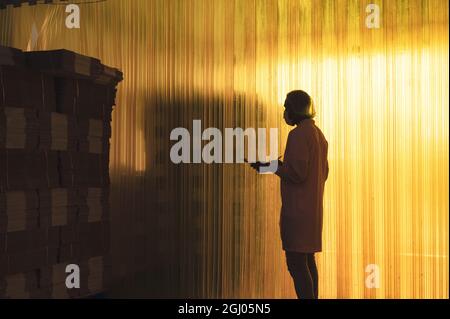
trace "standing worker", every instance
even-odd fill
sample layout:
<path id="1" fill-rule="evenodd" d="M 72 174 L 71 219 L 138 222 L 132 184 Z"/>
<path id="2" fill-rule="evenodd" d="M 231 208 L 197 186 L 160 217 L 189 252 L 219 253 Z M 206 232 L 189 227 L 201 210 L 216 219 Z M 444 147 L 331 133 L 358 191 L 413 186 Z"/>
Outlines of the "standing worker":
<path id="1" fill-rule="evenodd" d="M 316 126 L 314 121 L 315 111 L 311 98 L 306 92 L 299 90 L 288 93 L 284 104 L 284 118 L 287 124 L 295 127 L 288 136 L 283 162 L 279 161 L 276 173 L 281 179 L 281 190 L 282 206 L 280 220 L 280 227 L 283 250 L 285 251 L 288 269 L 293 279 L 298 299 L 318 299 L 318 274 L 314 254 L 322 250 L 323 201 L 324 187 L 329 171 L 327 156 L 328 144 L 321 130 Z M 268 163 L 257 163 L 251 164 L 254 169 L 259 170 L 261 166 L 267 166 Z"/>

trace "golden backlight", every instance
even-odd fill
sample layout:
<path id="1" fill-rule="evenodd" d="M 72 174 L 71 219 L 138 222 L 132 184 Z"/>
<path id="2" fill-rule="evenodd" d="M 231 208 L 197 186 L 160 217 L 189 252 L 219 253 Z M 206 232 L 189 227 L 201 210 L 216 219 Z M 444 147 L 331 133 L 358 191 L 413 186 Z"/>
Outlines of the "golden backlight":
<path id="1" fill-rule="evenodd" d="M 113 270 L 116 278 L 125 278 L 132 273 L 146 273 L 147 286 L 140 293 L 154 289 L 167 296 L 237 298 L 294 298 L 295 293 L 285 265 L 278 229 L 280 202 L 278 178 L 274 176 L 256 176 L 252 170 L 242 164 L 186 164 L 179 168 L 169 164 L 170 130 L 178 126 L 189 126 L 193 119 L 201 119 L 204 127 L 279 127 L 280 155 L 289 129 L 282 120 L 284 96 L 292 89 L 303 89 L 313 97 L 317 112 L 316 123 L 323 131 L 329 143 L 330 174 L 325 188 L 324 211 L 324 251 L 318 255 L 321 298 L 448 298 L 449 279 L 448 246 L 449 207 L 448 202 L 449 71 L 448 4 L 447 0 L 312 0 L 213 0 L 172 1 L 164 0 L 109 0 L 100 4 L 81 6 L 81 29 L 66 29 L 64 5 L 48 5 L 7 9 L 0 12 L 0 44 L 31 50 L 64 48 L 101 59 L 103 63 L 120 68 L 125 78 L 119 87 L 113 119 L 113 134 L 111 142 L 112 242 Z M 366 25 L 366 7 L 370 2 L 380 6 L 380 28 L 369 29 Z M 371 264 L 379 268 L 380 288 L 365 286 Z M 30 40 L 33 23 L 40 34 L 34 48 Z M 135 288 L 130 282 L 122 286 L 131 291 Z"/>

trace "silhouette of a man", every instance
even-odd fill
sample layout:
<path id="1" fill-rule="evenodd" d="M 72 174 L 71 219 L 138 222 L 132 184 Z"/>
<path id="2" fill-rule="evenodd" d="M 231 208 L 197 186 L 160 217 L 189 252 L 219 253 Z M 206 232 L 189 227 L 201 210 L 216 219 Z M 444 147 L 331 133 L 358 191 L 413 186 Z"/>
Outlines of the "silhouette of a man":
<path id="1" fill-rule="evenodd" d="M 280 227 L 282 244 L 285 251 L 288 269 L 293 279 L 298 299 L 318 299 L 318 273 L 314 253 L 322 251 L 323 198 L 325 182 L 328 176 L 329 169 L 327 160 L 328 144 L 321 130 L 316 126 L 314 121 L 315 111 L 311 98 L 306 92 L 299 90 L 288 93 L 284 105 L 285 109 L 284 118 L 287 124 L 296 127 L 289 132 L 283 162 L 279 161 L 278 168 L 275 174 L 281 178 L 281 190 L 282 206 L 280 220 Z M 268 163 L 255 163 L 251 166 L 257 170 Z"/>

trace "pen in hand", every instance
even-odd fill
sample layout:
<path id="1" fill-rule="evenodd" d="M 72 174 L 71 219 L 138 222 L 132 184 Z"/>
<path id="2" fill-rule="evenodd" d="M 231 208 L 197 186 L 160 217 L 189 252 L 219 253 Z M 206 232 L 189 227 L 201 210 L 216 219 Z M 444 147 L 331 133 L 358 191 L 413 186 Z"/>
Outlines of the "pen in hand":
<path id="1" fill-rule="evenodd" d="M 263 166 L 269 166 L 271 162 L 262 162 L 258 161 L 250 163 L 246 158 L 244 158 L 244 162 L 248 164 L 254 169 L 259 172 L 259 168 Z M 282 164 L 281 160 L 280 162 L 281 156 L 279 156 L 277 160 L 278 160 L 280 166 Z"/>

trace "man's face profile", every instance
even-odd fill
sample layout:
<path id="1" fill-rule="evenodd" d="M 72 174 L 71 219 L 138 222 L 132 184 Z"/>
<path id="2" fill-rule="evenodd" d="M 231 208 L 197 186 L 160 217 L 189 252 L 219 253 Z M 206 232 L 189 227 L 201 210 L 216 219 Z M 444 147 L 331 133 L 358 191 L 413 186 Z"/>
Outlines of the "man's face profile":
<path id="1" fill-rule="evenodd" d="M 284 112 L 283 117 L 287 125 L 294 126 L 295 124 L 293 123 L 292 119 L 289 118 L 289 114 L 288 109 L 289 102 L 287 98 L 286 99 L 284 105 L 285 109 Z"/>

